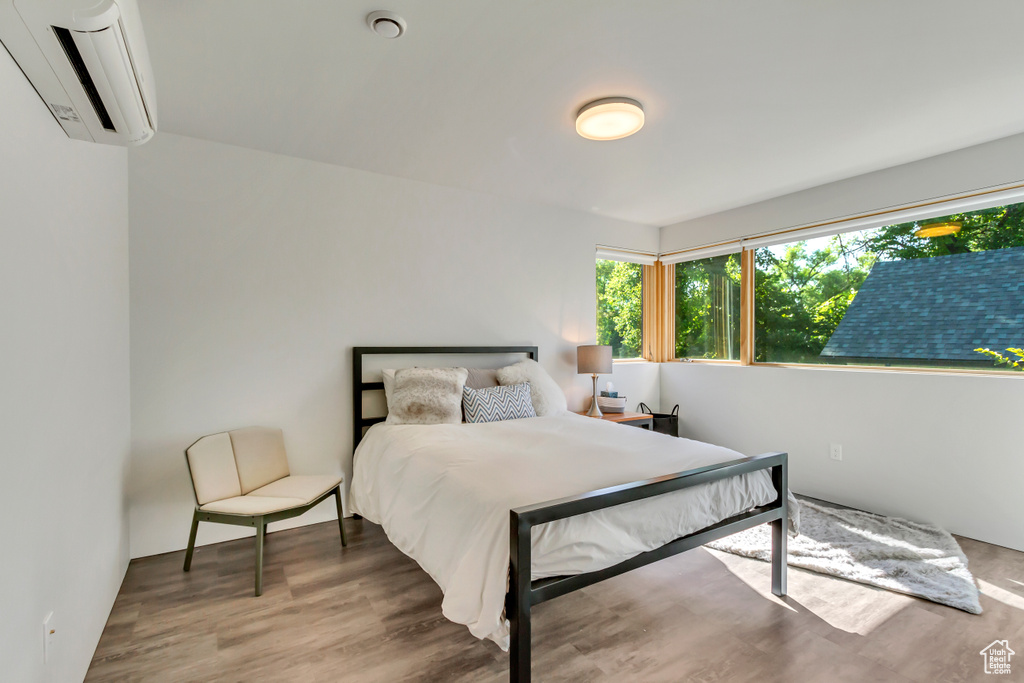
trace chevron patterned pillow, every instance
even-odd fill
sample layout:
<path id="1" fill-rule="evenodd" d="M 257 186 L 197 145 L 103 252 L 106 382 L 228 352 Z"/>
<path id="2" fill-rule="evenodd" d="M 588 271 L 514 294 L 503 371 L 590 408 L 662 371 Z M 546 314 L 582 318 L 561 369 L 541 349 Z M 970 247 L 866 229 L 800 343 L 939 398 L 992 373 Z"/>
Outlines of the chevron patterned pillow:
<path id="1" fill-rule="evenodd" d="M 478 423 L 536 417 L 536 413 L 532 403 L 529 383 L 522 383 L 475 390 L 468 387 L 463 388 L 463 405 L 466 423 Z"/>

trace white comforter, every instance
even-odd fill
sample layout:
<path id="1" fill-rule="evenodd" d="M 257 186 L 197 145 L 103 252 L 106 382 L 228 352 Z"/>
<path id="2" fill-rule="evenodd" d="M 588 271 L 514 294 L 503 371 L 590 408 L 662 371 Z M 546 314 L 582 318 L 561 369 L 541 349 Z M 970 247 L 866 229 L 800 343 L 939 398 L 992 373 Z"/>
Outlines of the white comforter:
<path id="1" fill-rule="evenodd" d="M 475 636 L 492 640 L 508 649 L 508 627 L 503 613 L 509 563 L 509 509 L 743 457 L 729 449 L 566 413 L 555 416 L 479 424 L 417 426 L 377 424 L 369 430 L 355 453 L 351 500 L 355 511 L 383 528 L 394 545 L 421 565 L 444 591 L 443 612 L 448 619 L 466 625 Z M 766 470 L 744 475 L 535 527 L 532 538 L 533 578 L 575 574 L 608 567 L 755 506 L 768 504 L 777 497 Z"/>

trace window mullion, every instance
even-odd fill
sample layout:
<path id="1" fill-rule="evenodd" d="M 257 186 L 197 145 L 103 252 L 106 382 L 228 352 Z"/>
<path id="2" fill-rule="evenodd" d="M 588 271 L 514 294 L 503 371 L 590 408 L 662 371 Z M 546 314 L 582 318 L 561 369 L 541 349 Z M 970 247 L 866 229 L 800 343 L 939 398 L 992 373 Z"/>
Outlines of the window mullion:
<path id="1" fill-rule="evenodd" d="M 674 266 L 659 262 L 652 266 L 643 266 L 643 357 L 650 362 L 661 362 L 672 360 L 674 356 Z"/>
<path id="2" fill-rule="evenodd" d="M 674 360 L 675 354 L 675 264 L 663 264 L 659 262 L 660 276 L 659 290 L 661 298 L 661 304 L 659 308 L 661 352 L 658 361 L 662 362 Z"/>
<path id="3" fill-rule="evenodd" d="M 741 270 L 740 313 L 741 317 L 740 326 L 740 365 L 750 365 L 754 363 L 755 355 L 754 345 L 755 339 L 755 322 L 754 309 L 755 287 L 755 251 L 751 249 L 743 249 L 741 253 Z"/>
<path id="4" fill-rule="evenodd" d="M 650 266 L 644 264 L 642 272 L 642 343 L 641 356 L 648 361 L 654 361 L 657 356 L 656 352 L 658 319 L 657 312 L 657 276 L 658 264 Z"/>

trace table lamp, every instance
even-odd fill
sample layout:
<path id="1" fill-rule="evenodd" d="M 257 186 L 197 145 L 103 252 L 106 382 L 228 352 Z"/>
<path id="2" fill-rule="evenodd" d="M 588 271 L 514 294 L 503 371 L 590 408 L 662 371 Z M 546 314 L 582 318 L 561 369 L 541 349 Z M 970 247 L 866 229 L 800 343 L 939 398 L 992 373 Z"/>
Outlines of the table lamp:
<path id="1" fill-rule="evenodd" d="M 591 417 L 601 417 L 602 413 L 598 405 L 598 399 L 597 380 L 598 374 L 611 374 L 613 369 L 612 352 L 612 347 L 608 345 L 582 345 L 577 347 L 578 369 L 578 374 L 592 374 L 593 380 L 593 397 L 591 407 L 587 415 Z"/>

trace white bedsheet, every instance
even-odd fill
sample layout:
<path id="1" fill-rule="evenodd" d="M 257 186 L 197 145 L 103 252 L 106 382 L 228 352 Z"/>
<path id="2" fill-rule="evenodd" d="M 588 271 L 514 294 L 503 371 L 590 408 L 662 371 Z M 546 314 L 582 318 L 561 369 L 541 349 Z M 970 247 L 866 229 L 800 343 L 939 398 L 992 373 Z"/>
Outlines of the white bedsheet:
<path id="1" fill-rule="evenodd" d="M 729 449 L 567 413 L 555 416 L 478 424 L 416 426 L 377 424 L 369 430 L 355 453 L 351 501 L 355 512 L 382 526 L 393 544 L 418 563 L 444 591 L 443 612 L 448 619 L 466 625 L 475 636 L 492 640 L 508 649 L 508 627 L 503 613 L 509 563 L 509 509 L 743 457 Z M 535 527 L 532 538 L 533 578 L 575 574 L 608 567 L 755 506 L 768 504 L 777 498 L 767 470 L 748 474 Z"/>

